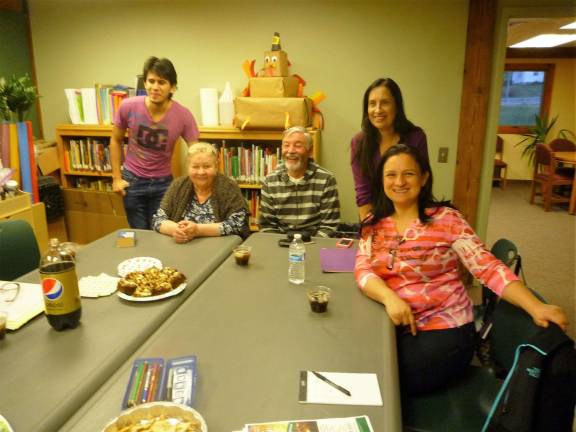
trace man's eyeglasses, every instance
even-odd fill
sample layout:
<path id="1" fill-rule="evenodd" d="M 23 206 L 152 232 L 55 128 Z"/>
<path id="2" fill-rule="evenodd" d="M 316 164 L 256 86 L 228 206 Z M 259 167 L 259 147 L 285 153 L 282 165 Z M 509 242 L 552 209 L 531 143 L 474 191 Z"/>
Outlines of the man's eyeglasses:
<path id="1" fill-rule="evenodd" d="M 6 282 L 0 286 L 0 301 L 7 303 L 13 302 L 17 297 L 19 293 L 20 289 L 20 284 L 16 282 Z"/>

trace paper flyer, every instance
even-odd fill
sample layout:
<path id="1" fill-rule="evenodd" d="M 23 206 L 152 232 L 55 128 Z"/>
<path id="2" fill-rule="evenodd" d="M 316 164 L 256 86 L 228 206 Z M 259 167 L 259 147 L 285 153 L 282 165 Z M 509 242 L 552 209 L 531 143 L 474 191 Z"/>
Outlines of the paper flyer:
<path id="1" fill-rule="evenodd" d="M 248 424 L 243 427 L 243 432 L 374 432 L 368 416 L 359 416 L 357 417 L 320 419 L 312 420 L 299 420 L 272 422 L 268 423 Z"/>

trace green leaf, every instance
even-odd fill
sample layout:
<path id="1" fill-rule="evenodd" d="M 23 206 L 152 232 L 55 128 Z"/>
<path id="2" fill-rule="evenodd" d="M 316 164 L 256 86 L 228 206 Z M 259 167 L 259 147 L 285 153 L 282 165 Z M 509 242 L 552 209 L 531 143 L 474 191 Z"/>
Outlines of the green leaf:
<path id="1" fill-rule="evenodd" d="M 530 165 L 533 165 L 535 158 L 535 151 L 537 143 L 546 143 L 548 135 L 558 120 L 558 115 L 556 116 L 550 121 L 545 117 L 541 117 L 536 114 L 535 119 L 534 126 L 529 128 L 530 132 L 521 135 L 525 137 L 514 146 L 523 146 L 522 157 L 528 157 Z M 576 136 L 573 132 L 566 129 L 559 130 L 558 137 L 565 138 L 568 134 L 576 138 Z"/>
<path id="2" fill-rule="evenodd" d="M 39 96 L 36 89 L 32 84 L 30 77 L 27 75 L 20 77 L 13 75 L 9 80 L 0 82 L 0 96 L 4 101 L 10 112 L 17 114 L 19 121 L 23 120 L 28 110 L 32 107 Z M 0 115 L 3 115 L 0 108 Z"/>

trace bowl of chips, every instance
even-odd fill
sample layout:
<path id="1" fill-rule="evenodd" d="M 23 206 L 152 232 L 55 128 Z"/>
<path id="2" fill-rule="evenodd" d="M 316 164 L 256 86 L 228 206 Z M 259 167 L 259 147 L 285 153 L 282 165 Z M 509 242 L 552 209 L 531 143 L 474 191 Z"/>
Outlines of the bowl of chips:
<path id="1" fill-rule="evenodd" d="M 153 402 L 146 403 L 122 412 L 119 416 L 107 424 L 101 432 L 201 432 L 207 432 L 208 430 L 206 423 L 202 416 L 195 410 L 187 406 L 168 402 Z"/>

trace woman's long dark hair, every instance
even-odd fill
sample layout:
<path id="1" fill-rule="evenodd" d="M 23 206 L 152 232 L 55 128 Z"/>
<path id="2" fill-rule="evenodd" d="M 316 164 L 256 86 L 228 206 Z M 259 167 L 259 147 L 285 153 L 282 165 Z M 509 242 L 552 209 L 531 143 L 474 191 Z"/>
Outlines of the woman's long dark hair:
<path id="1" fill-rule="evenodd" d="M 413 123 L 407 119 L 405 112 L 403 99 L 401 91 L 397 83 L 392 78 L 379 78 L 372 83 L 365 91 L 363 99 L 363 108 L 362 123 L 361 127 L 364 134 L 363 139 L 356 151 L 354 158 L 360 162 L 360 167 L 363 174 L 372 180 L 374 175 L 373 168 L 373 162 L 375 155 L 379 150 L 381 133 L 371 123 L 368 116 L 368 105 L 370 93 L 373 89 L 382 86 L 386 87 L 391 94 L 395 102 L 396 110 L 396 114 L 393 125 L 395 132 L 399 134 L 402 142 L 404 136 L 409 132 L 418 128 Z"/>
<path id="2" fill-rule="evenodd" d="M 396 144 L 388 149 L 384 154 L 372 181 L 372 190 L 373 218 L 365 223 L 372 225 L 382 219 L 392 215 L 395 211 L 393 203 L 385 194 L 383 184 L 383 169 L 387 160 L 394 156 L 401 154 L 407 154 L 415 160 L 420 169 L 422 175 L 429 174 L 428 179 L 420 191 L 418 198 L 418 210 L 419 218 L 422 223 L 428 222 L 430 218 L 425 212 L 426 208 L 445 206 L 450 204 L 445 201 L 438 201 L 434 198 L 432 190 L 433 186 L 433 176 L 428 162 L 424 160 L 417 150 L 404 144 Z"/>

